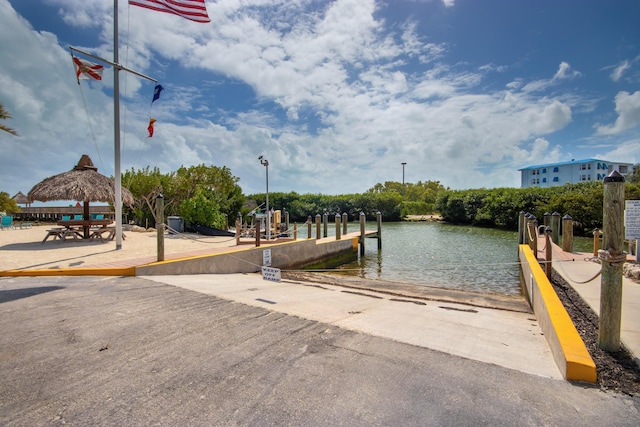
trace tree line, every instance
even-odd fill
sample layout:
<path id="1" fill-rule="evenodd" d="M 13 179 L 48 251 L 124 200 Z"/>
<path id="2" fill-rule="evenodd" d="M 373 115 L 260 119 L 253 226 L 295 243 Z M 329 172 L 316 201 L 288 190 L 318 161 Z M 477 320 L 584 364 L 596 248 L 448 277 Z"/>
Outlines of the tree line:
<path id="1" fill-rule="evenodd" d="M 574 221 L 574 229 L 578 234 L 587 235 L 595 228 L 602 228 L 603 212 L 603 182 L 596 181 L 545 188 L 506 188 L 463 190 L 448 190 L 440 195 L 436 204 L 436 209 L 446 222 L 503 228 L 513 230 L 517 229 L 519 213 L 523 211 L 532 214 L 542 222 L 545 213 L 558 213 L 562 216 L 569 214 Z M 630 200 L 640 200 L 640 182 L 625 182 L 625 199 Z"/>
<path id="2" fill-rule="evenodd" d="M 269 192 L 270 207 L 288 212 L 290 221 L 300 223 L 319 214 L 340 215 L 346 212 L 350 221 L 357 221 L 363 212 L 369 220 L 375 220 L 377 212 L 381 213 L 384 221 L 400 221 L 408 215 L 423 215 L 440 214 L 445 222 L 511 229 L 516 229 L 520 211 L 528 212 L 541 219 L 545 212 L 571 215 L 579 233 L 589 234 L 595 227 L 602 227 L 603 183 L 598 181 L 544 188 L 507 188 L 452 190 L 435 181 L 404 183 L 389 181 L 375 185 L 364 193 L 334 195 Z M 173 172 L 163 174 L 157 167 L 125 171 L 121 183 L 132 192 L 135 200 L 134 205 L 122 207 L 126 220 L 142 226 L 154 226 L 158 196 L 163 195 L 165 216 L 181 216 L 185 222 L 222 228 L 227 221 L 231 226 L 239 215 L 243 221 L 250 221 L 249 214 L 256 210 L 264 211 L 267 197 L 264 193 L 245 196 L 236 178 L 227 167 L 201 165 L 182 167 Z M 626 199 L 640 200 L 640 165 L 635 165 L 634 172 L 625 184 Z M 16 212 L 19 208 L 7 192 L 0 192 L 0 212 Z"/>

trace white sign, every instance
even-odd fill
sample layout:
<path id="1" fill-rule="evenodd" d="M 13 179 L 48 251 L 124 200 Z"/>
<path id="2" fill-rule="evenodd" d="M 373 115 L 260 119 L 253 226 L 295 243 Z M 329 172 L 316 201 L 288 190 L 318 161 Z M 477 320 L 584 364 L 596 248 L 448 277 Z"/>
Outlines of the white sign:
<path id="1" fill-rule="evenodd" d="M 276 268 L 264 267 L 262 267 L 262 274 L 263 280 L 279 282 L 281 281 L 281 270 Z"/>
<path id="2" fill-rule="evenodd" d="M 625 239 L 630 240 L 636 240 L 640 239 L 640 200 L 625 200 Z"/>
<path id="3" fill-rule="evenodd" d="M 263 266 L 271 266 L 272 262 L 271 253 L 271 249 L 267 249 L 263 251 Z"/>

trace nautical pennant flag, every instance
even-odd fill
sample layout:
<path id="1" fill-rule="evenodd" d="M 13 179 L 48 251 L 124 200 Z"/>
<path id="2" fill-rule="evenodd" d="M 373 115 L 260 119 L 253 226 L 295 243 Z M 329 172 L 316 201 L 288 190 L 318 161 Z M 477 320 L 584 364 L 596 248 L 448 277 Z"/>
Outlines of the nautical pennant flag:
<path id="1" fill-rule="evenodd" d="M 206 23 L 210 22 L 205 5 L 205 0 L 129 0 L 129 4 L 157 11 L 174 14 L 193 21 L 202 23 Z"/>
<path id="2" fill-rule="evenodd" d="M 85 60 L 73 57 L 74 66 L 76 71 L 76 76 L 78 80 L 83 79 L 89 79 L 102 80 L 102 73 L 104 69 L 104 66 Z"/>
<path id="3" fill-rule="evenodd" d="M 152 103 L 159 99 L 161 91 L 165 89 L 160 85 L 158 85 L 160 84 L 156 85 L 154 89 L 154 93 L 152 101 Z"/>
<path id="4" fill-rule="evenodd" d="M 154 130 L 154 124 L 156 121 L 156 119 L 152 118 L 151 118 L 147 129 L 149 134 L 149 138 L 151 138 L 153 136 Z"/>

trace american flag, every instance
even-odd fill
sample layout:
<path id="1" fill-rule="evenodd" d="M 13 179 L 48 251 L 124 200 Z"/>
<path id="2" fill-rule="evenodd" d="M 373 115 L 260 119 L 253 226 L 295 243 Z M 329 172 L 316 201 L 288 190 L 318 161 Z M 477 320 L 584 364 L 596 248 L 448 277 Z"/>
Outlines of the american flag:
<path id="1" fill-rule="evenodd" d="M 193 21 L 204 23 L 210 22 L 205 5 L 205 0 L 129 0 L 129 4 L 157 11 L 174 14 Z"/>

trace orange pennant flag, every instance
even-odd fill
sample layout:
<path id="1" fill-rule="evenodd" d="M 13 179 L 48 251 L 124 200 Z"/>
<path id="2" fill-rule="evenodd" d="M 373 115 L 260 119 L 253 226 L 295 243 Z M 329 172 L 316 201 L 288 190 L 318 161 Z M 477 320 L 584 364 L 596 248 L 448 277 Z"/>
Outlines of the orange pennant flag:
<path id="1" fill-rule="evenodd" d="M 149 138 L 151 138 L 153 136 L 154 130 L 154 124 L 156 121 L 156 119 L 152 118 L 151 118 L 147 129 L 149 134 Z"/>

